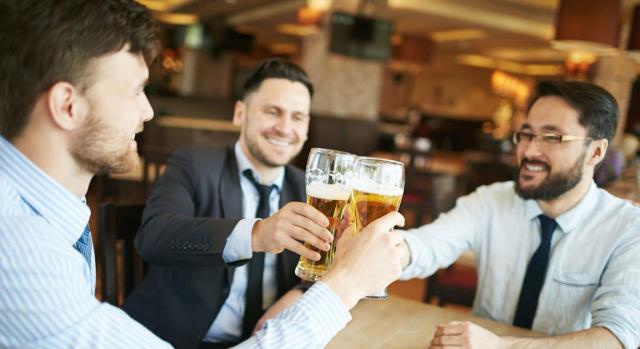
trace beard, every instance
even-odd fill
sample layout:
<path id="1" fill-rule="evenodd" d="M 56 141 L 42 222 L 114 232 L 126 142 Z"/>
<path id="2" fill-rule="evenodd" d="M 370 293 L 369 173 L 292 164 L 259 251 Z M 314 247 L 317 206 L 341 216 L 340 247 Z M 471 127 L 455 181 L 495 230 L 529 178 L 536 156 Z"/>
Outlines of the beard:
<path id="1" fill-rule="evenodd" d="M 515 190 L 518 195 L 524 199 L 530 199 L 547 201 L 555 199 L 572 189 L 581 181 L 583 174 L 583 167 L 586 156 L 586 150 L 583 155 L 576 161 L 572 167 L 564 172 L 552 174 L 549 164 L 544 164 L 549 174 L 538 186 L 530 188 L 522 188 L 520 184 L 520 173 L 527 162 L 532 162 L 525 158 L 519 166 L 515 183 Z"/>
<path id="2" fill-rule="evenodd" d="M 82 127 L 72 143 L 71 154 L 79 166 L 84 170 L 92 174 L 125 173 L 134 169 L 140 160 L 136 150 L 130 147 L 131 140 L 116 130 L 113 126 L 106 122 L 107 117 L 96 112 L 95 108 L 91 105 L 89 116 L 86 122 Z"/>

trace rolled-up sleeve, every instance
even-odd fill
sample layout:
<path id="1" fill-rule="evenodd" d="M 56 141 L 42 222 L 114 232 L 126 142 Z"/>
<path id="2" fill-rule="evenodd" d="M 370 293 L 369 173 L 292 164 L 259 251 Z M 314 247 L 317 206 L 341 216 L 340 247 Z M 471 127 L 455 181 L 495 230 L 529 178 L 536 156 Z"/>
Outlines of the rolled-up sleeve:
<path id="1" fill-rule="evenodd" d="M 613 333 L 626 349 L 635 349 L 640 347 L 640 227 L 629 233 L 630 237 L 620 244 L 610 259 L 602 278 L 600 286 L 597 290 L 591 307 L 592 319 L 592 326 L 606 328 Z"/>

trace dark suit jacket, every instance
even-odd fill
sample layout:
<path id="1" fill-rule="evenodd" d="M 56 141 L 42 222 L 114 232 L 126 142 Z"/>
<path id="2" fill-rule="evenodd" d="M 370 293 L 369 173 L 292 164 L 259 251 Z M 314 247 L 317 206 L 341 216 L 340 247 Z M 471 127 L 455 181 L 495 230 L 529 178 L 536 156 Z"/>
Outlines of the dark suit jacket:
<path id="1" fill-rule="evenodd" d="M 242 216 L 242 197 L 237 164 L 233 148 L 222 149 L 200 148 L 180 148 L 169 159 L 165 173 L 158 180 L 147 202 L 141 225 L 135 240 L 137 250 L 150 266 L 147 276 L 127 299 L 123 307 L 127 313 L 157 335 L 178 348 L 196 348 L 201 342 L 228 296 L 235 267 L 249 261 L 242 261 L 229 265 L 224 262 L 222 255 L 226 240 Z M 299 283 L 294 273 L 299 256 L 286 250 L 278 256 L 277 269 L 278 298 Z M 287 165 L 280 200 L 280 207 L 289 201 L 305 201 L 304 172 Z"/>

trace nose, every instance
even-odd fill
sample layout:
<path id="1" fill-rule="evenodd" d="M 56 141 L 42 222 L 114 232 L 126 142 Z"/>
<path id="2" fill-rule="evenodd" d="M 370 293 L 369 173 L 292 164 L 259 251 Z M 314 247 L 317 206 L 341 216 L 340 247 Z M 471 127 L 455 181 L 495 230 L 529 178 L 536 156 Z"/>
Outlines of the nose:
<path id="1" fill-rule="evenodd" d="M 283 114 L 278 120 L 274 127 L 276 131 L 280 133 L 281 134 L 285 135 L 290 133 L 293 127 L 292 116 L 288 114 Z"/>
<path id="2" fill-rule="evenodd" d="M 537 140 L 538 139 L 532 139 L 529 143 L 521 144 L 520 148 L 521 147 L 525 149 L 522 149 L 522 154 L 525 157 L 533 158 L 542 155 L 542 150 L 541 152 L 540 146 Z"/>
<path id="3" fill-rule="evenodd" d="M 153 108 L 151 107 L 150 103 L 146 94 L 143 94 L 143 97 L 141 103 L 140 110 L 142 118 L 142 122 L 147 122 L 149 121 L 153 118 L 154 114 Z"/>

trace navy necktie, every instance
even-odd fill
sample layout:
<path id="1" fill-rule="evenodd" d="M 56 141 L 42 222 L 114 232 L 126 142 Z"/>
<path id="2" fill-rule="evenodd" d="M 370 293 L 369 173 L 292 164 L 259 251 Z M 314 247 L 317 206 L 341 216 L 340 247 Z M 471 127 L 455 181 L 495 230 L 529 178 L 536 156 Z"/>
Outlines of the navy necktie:
<path id="1" fill-rule="evenodd" d="M 527 328 L 531 328 L 536 312 L 540 293 L 544 283 L 549 260 L 552 235 L 557 225 L 556 221 L 544 215 L 538 216 L 541 226 L 541 241 L 539 246 L 534 253 L 528 265 L 524 279 L 513 323 L 516 326 Z"/>
<path id="2" fill-rule="evenodd" d="M 251 260 L 248 264 L 248 281 L 245 295 L 246 297 L 245 311 L 243 319 L 242 340 L 249 338 L 254 327 L 263 313 L 263 306 L 262 302 L 263 288 L 264 252 L 254 253 Z M 259 184 L 255 179 L 250 170 L 244 170 L 243 175 L 250 180 L 257 190 L 259 194 L 259 201 L 255 217 L 258 218 L 265 218 L 269 216 L 270 212 L 270 195 L 272 190 L 277 187 L 274 185 L 268 186 Z"/>
<path id="3" fill-rule="evenodd" d="M 90 229 L 88 224 L 83 233 L 74 245 L 74 246 L 83 256 L 87 262 L 90 267 L 91 267 L 92 243 L 92 239 Z"/>

